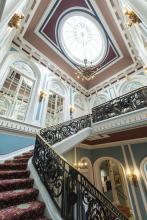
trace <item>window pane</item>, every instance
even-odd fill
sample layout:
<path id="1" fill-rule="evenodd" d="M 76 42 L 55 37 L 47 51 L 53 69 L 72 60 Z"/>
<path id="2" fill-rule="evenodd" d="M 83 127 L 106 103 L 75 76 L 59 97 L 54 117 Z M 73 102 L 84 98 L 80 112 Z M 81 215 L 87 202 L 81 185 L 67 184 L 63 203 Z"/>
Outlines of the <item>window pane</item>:
<path id="1" fill-rule="evenodd" d="M 11 70 L 7 78 L 6 79 L 2 88 L 0 91 L 0 115 L 6 116 L 12 118 L 19 120 L 25 120 L 25 118 L 30 100 L 31 90 L 33 86 L 33 81 L 26 78 L 20 74 L 15 72 Z"/>
<path id="2" fill-rule="evenodd" d="M 47 127 L 53 125 L 55 125 L 59 123 L 63 122 L 63 114 L 64 102 L 64 98 L 59 95 L 52 92 L 51 91 L 49 95 L 48 104 L 46 118 L 45 124 Z"/>

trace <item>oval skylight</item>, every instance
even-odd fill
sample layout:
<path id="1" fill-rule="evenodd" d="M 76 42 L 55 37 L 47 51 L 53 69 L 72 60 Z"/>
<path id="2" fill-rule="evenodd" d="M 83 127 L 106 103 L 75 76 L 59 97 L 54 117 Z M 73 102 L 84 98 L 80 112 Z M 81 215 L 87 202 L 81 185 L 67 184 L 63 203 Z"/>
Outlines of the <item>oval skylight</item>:
<path id="1" fill-rule="evenodd" d="M 93 64 L 97 64 L 104 56 L 106 52 L 107 45 L 106 38 L 105 34 L 99 23 L 91 16 L 86 13 L 82 12 L 79 13 L 71 12 L 63 18 L 60 24 L 58 33 L 60 37 L 59 41 L 62 48 L 65 54 L 75 63 L 79 65 L 84 66 L 84 61 L 85 57 L 87 59 L 89 63 L 88 62 L 89 65 Z"/>

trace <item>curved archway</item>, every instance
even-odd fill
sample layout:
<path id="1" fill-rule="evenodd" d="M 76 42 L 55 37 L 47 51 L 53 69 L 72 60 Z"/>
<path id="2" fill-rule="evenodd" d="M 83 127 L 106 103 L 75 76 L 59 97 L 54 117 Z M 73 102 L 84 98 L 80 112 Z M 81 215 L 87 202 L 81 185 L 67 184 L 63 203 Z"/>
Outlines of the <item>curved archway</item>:
<path id="1" fill-rule="evenodd" d="M 68 105 L 69 107 L 68 100 L 68 90 L 66 86 L 58 79 L 54 77 L 49 77 L 46 85 L 47 97 L 45 104 L 44 111 L 45 114 L 44 121 L 45 126 L 48 126 L 55 125 L 62 122 L 67 118 L 68 112 Z"/>
<path id="2" fill-rule="evenodd" d="M 36 77 L 40 80 L 41 74 L 40 70 L 39 69 L 35 63 L 33 62 L 27 57 L 15 51 L 16 52 L 12 51 L 14 52 L 9 52 L 6 58 L 3 63 L 1 68 L 1 72 L 0 79 L 1 83 L 3 83 L 10 69 L 10 68 L 15 61 L 25 62 L 27 64 L 31 67 Z"/>
<path id="3" fill-rule="evenodd" d="M 35 112 L 29 111 L 31 109 L 29 108 L 36 109 L 31 107 L 34 106 L 34 100 L 36 92 L 37 92 L 39 80 L 41 75 L 39 70 L 37 66 L 26 57 L 22 55 L 21 55 L 17 52 L 10 52 L 4 61 L 4 62 L 1 69 L 1 98 L 3 98 L 8 99 L 11 104 L 9 111 L 6 110 L 8 109 L 2 109 L 1 113 L 4 113 L 1 115 L 18 120 L 22 121 L 26 121 L 28 120 L 30 114 L 30 118 L 32 121 Z"/>
<path id="4" fill-rule="evenodd" d="M 74 100 L 75 111 L 74 112 L 74 118 L 80 117 L 88 113 L 86 100 L 84 99 L 86 98 L 81 96 L 83 95 L 76 93 L 73 98 Z"/>
<path id="5" fill-rule="evenodd" d="M 109 99 L 105 94 L 100 94 L 98 95 L 94 95 L 91 100 L 90 103 L 91 109 L 106 102 L 110 100 Z"/>
<path id="6" fill-rule="evenodd" d="M 81 173 L 85 176 L 86 176 L 89 181 L 93 184 L 94 184 L 93 168 L 90 160 L 88 157 L 82 157 L 80 160 L 80 162 L 86 162 L 87 164 L 87 169 L 85 170 L 80 170 Z"/>
<path id="7" fill-rule="evenodd" d="M 145 157 L 142 161 L 140 165 L 140 168 L 141 172 L 144 182 L 144 183 L 146 187 L 147 190 L 147 157 Z"/>
<path id="8" fill-rule="evenodd" d="M 128 80 L 124 82 L 119 86 L 118 91 L 118 96 L 120 96 L 132 91 L 144 86 L 147 85 L 146 80 L 147 78 L 144 76 L 139 76 L 141 75 L 132 77 Z"/>
<path id="9" fill-rule="evenodd" d="M 96 187 L 108 197 L 114 204 L 119 205 L 127 206 L 132 209 L 131 201 L 130 197 L 127 183 L 123 166 L 122 165 L 117 159 L 110 157 L 101 157 L 96 160 L 94 164 L 94 176 Z"/>

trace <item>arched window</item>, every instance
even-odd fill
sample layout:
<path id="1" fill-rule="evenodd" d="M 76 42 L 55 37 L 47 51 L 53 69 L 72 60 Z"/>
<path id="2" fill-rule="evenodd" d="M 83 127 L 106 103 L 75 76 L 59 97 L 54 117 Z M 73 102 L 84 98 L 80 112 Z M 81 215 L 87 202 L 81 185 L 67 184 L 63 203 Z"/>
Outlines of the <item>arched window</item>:
<path id="1" fill-rule="evenodd" d="M 52 91 L 49 92 L 48 104 L 46 118 L 45 122 L 45 126 L 47 127 L 58 124 L 62 122 L 63 122 L 64 116 L 64 97 L 63 97 L 56 93 Z"/>
<path id="2" fill-rule="evenodd" d="M 65 98 L 65 92 L 61 85 L 57 84 L 59 83 L 54 82 L 51 86 L 51 88 L 53 89 L 49 90 L 48 97 L 47 110 L 45 122 L 45 126 L 47 127 L 55 125 L 63 122 L 64 120 L 64 116 Z"/>
<path id="3" fill-rule="evenodd" d="M 34 83 L 35 78 L 34 75 L 33 71 L 29 65 L 21 61 L 16 61 L 11 65 L 10 70 L 7 76 L 1 89 L 0 90 L 0 115 L 17 120 L 24 121 L 26 116 L 29 104 L 30 103 L 31 93 Z"/>
<path id="4" fill-rule="evenodd" d="M 121 87 L 119 93 L 119 95 L 122 95 L 130 92 L 139 88 L 143 86 L 143 84 L 142 83 L 135 80 L 131 80 L 133 81 L 125 82 Z"/>
<path id="5" fill-rule="evenodd" d="M 102 104 L 106 102 L 107 102 L 107 98 L 103 95 L 98 95 L 100 96 L 96 96 L 94 100 L 92 108 Z"/>
<path id="6" fill-rule="evenodd" d="M 143 177 L 146 188 L 147 188 L 147 157 L 145 157 L 141 163 L 140 170 L 141 168 L 142 177 Z"/>
<path id="7" fill-rule="evenodd" d="M 82 95 L 78 94 L 75 94 L 74 101 L 75 110 L 74 113 L 74 118 L 80 117 L 88 113 L 86 111 L 87 108 L 85 99 Z"/>

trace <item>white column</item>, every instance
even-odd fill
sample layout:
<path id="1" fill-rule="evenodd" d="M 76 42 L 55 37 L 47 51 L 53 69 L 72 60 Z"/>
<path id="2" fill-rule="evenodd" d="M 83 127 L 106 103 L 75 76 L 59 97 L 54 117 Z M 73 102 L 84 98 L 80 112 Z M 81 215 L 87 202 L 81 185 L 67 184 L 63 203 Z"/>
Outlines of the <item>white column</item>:
<path id="1" fill-rule="evenodd" d="M 142 21 L 143 22 L 147 25 L 147 1 L 145 0 L 124 0 L 133 10 L 138 15 Z"/>
<path id="2" fill-rule="evenodd" d="M 141 33 L 140 33 L 138 25 L 137 24 L 135 25 L 131 25 L 133 26 L 129 28 L 131 29 L 129 30 L 132 37 L 132 39 L 136 48 L 138 52 L 138 54 L 142 61 L 144 66 L 147 66 L 147 49 L 146 49 L 144 44 L 143 43 Z"/>
<path id="3" fill-rule="evenodd" d="M 7 53 L 10 48 L 11 44 L 12 41 L 14 37 L 17 30 L 14 28 L 10 28 L 8 25 L 8 24 L 10 20 L 14 14 L 14 13 L 23 14 L 27 8 L 28 2 L 28 0 L 16 1 L 17 0 L 9 1 L 7 0 L 5 5 L 3 9 L 3 13 L 2 11 L 1 14 L 3 17 L 3 19 L 1 19 L 0 26 L 0 63 L 1 63 L 4 57 Z M 17 1 L 17 5 L 16 3 Z"/>

